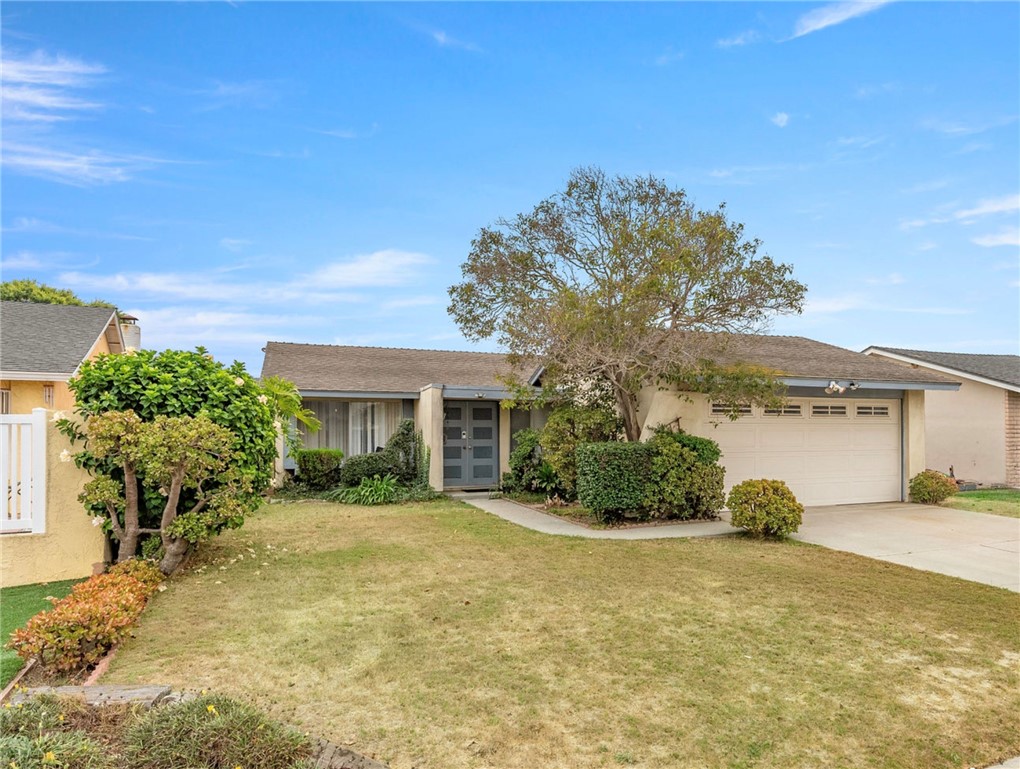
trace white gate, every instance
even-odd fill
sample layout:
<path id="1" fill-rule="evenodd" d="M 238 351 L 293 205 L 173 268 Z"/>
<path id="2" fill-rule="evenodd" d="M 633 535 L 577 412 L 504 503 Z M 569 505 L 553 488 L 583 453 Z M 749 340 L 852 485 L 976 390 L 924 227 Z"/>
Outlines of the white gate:
<path id="1" fill-rule="evenodd" d="M 37 408 L 30 414 L 0 415 L 0 532 L 24 532 L 45 533 L 46 491 L 46 447 L 47 413 L 45 409 Z"/>

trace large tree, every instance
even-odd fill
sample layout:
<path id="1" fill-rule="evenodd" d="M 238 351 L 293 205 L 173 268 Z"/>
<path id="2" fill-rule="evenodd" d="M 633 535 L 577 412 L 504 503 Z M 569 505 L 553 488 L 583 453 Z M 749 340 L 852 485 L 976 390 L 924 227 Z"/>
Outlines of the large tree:
<path id="1" fill-rule="evenodd" d="M 612 177 L 595 167 L 574 170 L 564 191 L 543 201 L 531 211 L 480 229 L 462 270 L 464 281 L 450 288 L 450 312 L 465 335 L 473 341 L 495 337 L 516 364 L 544 365 L 544 384 L 559 387 L 597 382 L 609 387 L 629 440 L 639 439 L 638 394 L 646 386 L 672 380 L 693 388 L 699 383 L 734 396 L 758 397 L 775 393 L 767 374 L 759 370 L 712 366 L 731 333 L 762 333 L 775 314 L 800 312 L 806 287 L 791 277 L 792 267 L 759 253 L 760 241 L 744 238 L 743 225 L 729 220 L 724 205 L 713 211 L 698 210 L 683 191 L 653 177 Z"/>
<path id="2" fill-rule="evenodd" d="M 7 301 L 18 301 L 36 303 L 102 307 L 114 308 L 113 304 L 97 299 L 87 302 L 81 299 L 69 289 L 61 289 L 40 283 L 32 279 L 14 279 L 0 283 L 0 300 Z"/>

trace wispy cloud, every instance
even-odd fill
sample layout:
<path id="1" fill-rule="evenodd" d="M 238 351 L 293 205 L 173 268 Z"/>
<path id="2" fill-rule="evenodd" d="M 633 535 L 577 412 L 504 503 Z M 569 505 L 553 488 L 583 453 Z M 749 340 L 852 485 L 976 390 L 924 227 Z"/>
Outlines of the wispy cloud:
<path id="1" fill-rule="evenodd" d="M 103 104 L 79 96 L 73 91 L 93 85 L 96 77 L 107 72 L 103 66 L 71 58 L 50 55 L 42 50 L 27 55 L 5 52 L 2 61 L 2 89 L 3 115 L 6 120 L 49 123 L 74 119 L 81 113 L 101 109 Z"/>
<path id="2" fill-rule="evenodd" d="M 834 26 L 841 24 L 849 20 L 872 12 L 887 4 L 889 0 L 838 2 L 815 9 L 801 16 L 796 22 L 794 31 L 790 39 L 794 39 Z"/>
<path id="3" fill-rule="evenodd" d="M 353 140 L 369 138 L 377 134 L 379 127 L 377 123 L 373 123 L 368 131 L 361 131 L 349 128 L 323 129 L 309 129 L 311 132 L 326 136 L 346 140 Z"/>
<path id="4" fill-rule="evenodd" d="M 963 137 L 983 133 L 993 129 L 1009 125 L 1019 120 L 1017 115 L 984 120 L 932 118 L 921 121 L 921 128 L 953 137 Z M 980 144 L 975 147 L 981 149 Z"/>
<path id="5" fill-rule="evenodd" d="M 996 233 L 973 238 L 972 242 L 977 245 L 985 247 L 1010 246 L 1020 246 L 1020 229 L 1015 227 L 1003 229 Z"/>
<path id="6" fill-rule="evenodd" d="M 196 109 L 201 112 L 205 112 L 228 108 L 242 108 L 268 109 L 277 103 L 283 91 L 283 82 L 279 80 L 268 80 L 252 79 L 243 81 L 223 81 L 215 80 L 207 87 L 194 90 L 192 93 L 200 98 L 202 102 Z"/>
<path id="7" fill-rule="evenodd" d="M 838 296 L 812 298 L 805 302 L 803 315 L 823 315 L 857 311 L 862 312 L 896 313 L 947 316 L 966 315 L 973 314 L 974 310 L 957 307 L 914 307 L 904 306 L 899 303 L 881 303 L 860 294 L 847 294 Z"/>
<path id="8" fill-rule="evenodd" d="M 441 30 L 430 30 L 429 34 L 433 41 L 440 47 L 458 49 L 478 53 L 482 53 L 482 48 L 474 43 L 458 39 Z"/>
<path id="9" fill-rule="evenodd" d="M 676 51 L 670 48 L 655 58 L 655 62 L 656 66 L 663 67 L 681 60 L 685 57 L 685 53 L 681 51 Z"/>
<path id="10" fill-rule="evenodd" d="M 395 287 L 412 284 L 420 279 L 421 268 L 433 261 L 424 254 L 395 250 L 382 250 L 345 259 L 333 260 L 315 269 L 281 281 L 239 281 L 218 271 L 191 272 L 120 272 L 112 274 L 93 274 L 78 272 L 64 272 L 59 277 L 61 282 L 72 288 L 113 291 L 135 296 L 147 296 L 180 301 L 214 301 L 220 304 L 263 305 L 354 303 L 366 301 L 366 296 L 360 290 Z"/>
<path id="11" fill-rule="evenodd" d="M 894 272 L 884 276 L 874 277 L 866 279 L 866 283 L 873 285 L 900 285 L 907 281 L 900 273 Z"/>
<path id="12" fill-rule="evenodd" d="M 867 149 L 881 144 L 886 141 L 886 136 L 851 136 L 847 137 L 838 137 L 835 144 L 840 147 L 846 148 Z"/>
<path id="13" fill-rule="evenodd" d="M 98 264 L 98 259 L 84 259 L 80 254 L 64 251 L 48 251 L 42 252 L 26 250 L 21 250 L 9 255 L 5 255 L 0 262 L 0 269 L 29 271 L 44 270 L 85 268 Z"/>
<path id="14" fill-rule="evenodd" d="M 47 266 L 37 255 L 31 252 L 24 251 L 20 251 L 11 255 L 4 255 L 0 260 L 0 270 L 33 270 L 40 269 Z"/>
<path id="15" fill-rule="evenodd" d="M 777 164 L 745 165 L 737 165 L 712 169 L 707 172 L 707 176 L 718 183 L 748 185 L 760 180 L 769 180 L 781 177 L 792 172 L 803 172 L 811 167 L 807 164 L 775 163 Z"/>
<path id="16" fill-rule="evenodd" d="M 949 186 L 949 181 L 946 179 L 938 179 L 925 182 L 920 182 L 900 190 L 901 194 L 917 194 L 931 192 L 941 190 Z"/>
<path id="17" fill-rule="evenodd" d="M 779 112 L 770 118 L 770 121 L 777 126 L 781 128 L 785 127 L 789 124 L 790 117 L 786 112 Z"/>
<path id="18" fill-rule="evenodd" d="M 136 241 L 151 241 L 152 238 L 116 232 L 111 232 L 93 229 L 69 227 L 31 217 L 16 217 L 11 224 L 3 227 L 1 231 L 11 233 L 58 234 L 78 237 Z"/>
<path id="19" fill-rule="evenodd" d="M 868 99 L 878 95 L 893 93 L 899 92 L 903 88 L 898 82 L 886 82 L 878 84 L 867 84 L 858 86 L 855 91 L 855 97 L 859 99 Z"/>
<path id="20" fill-rule="evenodd" d="M 219 244 L 224 249 L 233 253 L 239 253 L 245 249 L 245 247 L 252 245 L 252 241 L 244 239 L 224 237 L 220 239 Z"/>
<path id="21" fill-rule="evenodd" d="M 304 341 L 303 335 L 322 320 L 317 316 L 240 311 L 213 311 L 184 306 L 170 306 L 157 309 L 130 308 L 128 312 L 138 318 L 143 330 L 143 340 L 146 347 L 158 349 L 167 348 L 191 348 L 198 344 L 209 345 L 213 344 L 260 348 L 269 339 Z"/>
<path id="22" fill-rule="evenodd" d="M 968 225 L 986 217 L 1003 214 L 1014 214 L 1020 210 L 1020 194 L 1013 194 L 1000 197 L 982 199 L 970 207 L 950 209 L 945 213 L 939 212 L 926 218 L 907 220 L 900 223 L 900 229 L 909 230 L 923 227 L 934 224 L 942 224 L 956 222 Z"/>
<path id="23" fill-rule="evenodd" d="M 15 171 L 69 185 L 83 187 L 129 180 L 140 171 L 152 168 L 167 161 L 156 158 L 134 155 L 108 153 L 100 150 L 67 150 L 39 144 L 6 143 L 3 150 L 2 164 Z"/>
<path id="24" fill-rule="evenodd" d="M 720 39 L 716 41 L 716 46 L 725 49 L 748 45 L 756 42 L 761 39 L 761 35 L 755 30 L 747 30 L 729 38 Z"/>

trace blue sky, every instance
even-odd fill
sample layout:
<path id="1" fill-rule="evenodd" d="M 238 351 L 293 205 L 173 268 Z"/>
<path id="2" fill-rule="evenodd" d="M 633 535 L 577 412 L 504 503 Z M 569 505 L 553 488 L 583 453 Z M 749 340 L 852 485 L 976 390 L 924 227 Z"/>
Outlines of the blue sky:
<path id="1" fill-rule="evenodd" d="M 5 3 L 3 9 L 2 278 L 28 277 L 111 301 L 140 318 L 146 347 L 207 347 L 221 358 L 243 360 L 257 373 L 266 340 L 469 349 L 446 314 L 447 293 L 479 227 L 527 209 L 562 187 L 572 167 L 595 164 L 614 174 L 655 174 L 684 189 L 705 209 L 726 202 L 731 216 L 810 288 L 804 315 L 778 319 L 773 329 L 857 349 L 873 344 L 972 352 L 1017 353 L 1020 321 L 1020 3 L 842 3 L 509 4 Z"/>

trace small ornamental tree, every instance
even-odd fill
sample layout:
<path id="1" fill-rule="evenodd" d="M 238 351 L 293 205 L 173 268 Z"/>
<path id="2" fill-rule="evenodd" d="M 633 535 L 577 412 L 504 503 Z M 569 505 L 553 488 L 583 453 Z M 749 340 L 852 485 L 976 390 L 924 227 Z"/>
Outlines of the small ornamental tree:
<path id="1" fill-rule="evenodd" d="M 202 347 L 192 351 L 143 351 L 101 356 L 83 363 L 78 375 L 69 382 L 86 428 L 67 418 L 57 423 L 72 441 L 85 441 L 74 462 L 95 476 L 85 499 L 90 514 L 103 516 L 106 526 L 120 542 L 119 560 L 135 554 L 139 542 L 131 537 L 125 515 L 129 509 L 137 509 L 138 536 L 157 532 L 172 539 L 176 556 L 166 561 L 166 568 L 177 568 L 188 549 L 176 539 L 192 544 L 227 527 L 241 526 L 245 514 L 257 508 L 271 480 L 278 429 L 300 404 L 281 384 L 267 391 L 237 362 L 228 367 L 214 360 Z M 139 424 L 157 423 L 160 418 L 197 417 L 202 414 L 205 421 L 190 423 L 160 422 L 162 429 L 142 430 Z M 89 418 L 115 412 L 120 416 L 91 423 L 97 437 L 89 435 Z M 191 442 L 175 443 L 170 429 L 182 428 Z M 196 457 L 200 445 L 216 461 Z M 169 494 L 177 477 L 179 489 L 175 497 Z M 166 509 L 171 498 L 177 501 L 173 509 Z M 119 502 L 114 497 L 117 489 L 124 495 Z M 225 431 L 213 431 L 206 422 Z"/>

